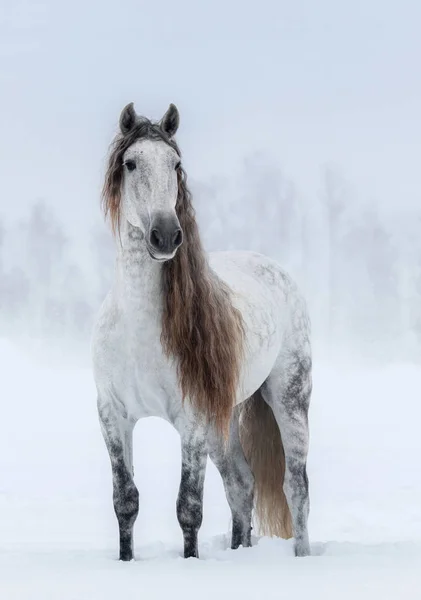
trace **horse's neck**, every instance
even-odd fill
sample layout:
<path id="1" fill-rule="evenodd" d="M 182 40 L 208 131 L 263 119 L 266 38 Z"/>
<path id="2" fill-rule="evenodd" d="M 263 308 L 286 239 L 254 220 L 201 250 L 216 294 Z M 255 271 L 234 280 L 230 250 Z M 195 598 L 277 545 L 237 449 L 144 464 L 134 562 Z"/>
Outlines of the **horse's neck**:
<path id="1" fill-rule="evenodd" d="M 133 226 L 126 221 L 121 224 L 121 235 L 117 239 L 117 253 L 116 268 L 115 291 L 117 295 L 118 303 L 128 311 L 132 309 L 138 311 L 154 309 L 159 310 L 161 303 L 161 273 L 162 265 L 152 260 L 147 251 L 143 234 L 140 229 Z"/>

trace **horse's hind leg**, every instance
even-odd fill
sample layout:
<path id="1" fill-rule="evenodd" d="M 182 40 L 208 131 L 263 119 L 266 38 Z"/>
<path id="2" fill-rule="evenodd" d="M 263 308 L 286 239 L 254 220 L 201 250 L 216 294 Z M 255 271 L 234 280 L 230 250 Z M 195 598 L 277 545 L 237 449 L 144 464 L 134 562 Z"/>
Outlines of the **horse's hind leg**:
<path id="1" fill-rule="evenodd" d="M 308 411 L 312 385 L 311 378 L 311 359 L 307 354 L 299 352 L 292 352 L 288 355 L 282 357 L 279 369 L 275 368 L 262 388 L 263 397 L 272 409 L 280 430 L 285 456 L 285 468 L 284 491 L 291 514 L 295 541 L 295 552 L 297 556 L 305 556 L 310 554 L 310 549 L 307 525 L 309 510 L 309 494 L 306 467 L 309 437 L 308 428 Z"/>
<path id="2" fill-rule="evenodd" d="M 222 478 L 227 498 L 232 513 L 232 537 L 231 548 L 236 549 L 240 546 L 247 547 L 251 546 L 251 524 L 253 504 L 254 478 L 246 459 L 240 442 L 239 431 L 239 406 L 234 410 L 230 428 L 230 437 L 226 447 L 222 439 L 214 434 L 210 435 L 208 441 L 210 457 L 219 471 Z"/>
<path id="3" fill-rule="evenodd" d="M 102 402 L 98 400 L 98 405 L 101 427 L 111 462 L 113 481 L 113 495 L 114 507 L 119 526 L 120 546 L 120 560 L 129 561 L 133 559 L 133 527 L 138 513 L 139 501 L 139 493 L 134 483 L 133 475 L 132 437 L 134 424 L 128 421 L 114 405 L 113 401 Z"/>

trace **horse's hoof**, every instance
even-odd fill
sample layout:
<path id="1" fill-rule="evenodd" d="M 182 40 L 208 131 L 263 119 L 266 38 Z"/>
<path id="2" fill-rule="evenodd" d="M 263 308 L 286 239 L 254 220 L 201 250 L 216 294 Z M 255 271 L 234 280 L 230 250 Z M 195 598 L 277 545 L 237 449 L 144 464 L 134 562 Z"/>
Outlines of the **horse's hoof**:
<path id="1" fill-rule="evenodd" d="M 134 560 L 134 558 L 132 554 L 120 554 L 119 560 L 123 562 L 129 562 L 133 560 Z"/>
<path id="2" fill-rule="evenodd" d="M 298 557 L 303 557 L 310 556 L 311 554 L 310 547 L 300 545 L 296 545 L 295 548 L 295 556 Z"/>
<path id="3" fill-rule="evenodd" d="M 184 553 L 184 557 L 185 559 L 194 558 L 198 559 L 199 557 L 198 551 L 197 550 L 195 551 L 185 551 Z"/>

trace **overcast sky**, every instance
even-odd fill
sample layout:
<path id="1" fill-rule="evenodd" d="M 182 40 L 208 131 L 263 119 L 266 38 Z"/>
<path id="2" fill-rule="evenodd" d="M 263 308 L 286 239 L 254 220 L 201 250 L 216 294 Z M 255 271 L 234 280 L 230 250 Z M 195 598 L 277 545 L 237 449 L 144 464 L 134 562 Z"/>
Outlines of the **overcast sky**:
<path id="1" fill-rule="evenodd" d="M 306 195 L 317 194 L 322 164 L 336 162 L 362 195 L 390 209 L 420 204 L 421 108 L 421 2 L 417 0 L 288 0 L 223 1 L 59 0 L 0 0 L 0 143 L 1 215 L 19 216 L 34 199 L 42 197 L 53 203 L 70 226 L 100 218 L 98 200 L 105 155 L 123 105 L 134 100 L 138 112 L 160 119 L 170 102 L 176 102 L 181 112 L 181 126 L 178 137 L 190 177 L 199 178 L 230 172 L 249 153 L 259 150 L 269 152 Z"/>

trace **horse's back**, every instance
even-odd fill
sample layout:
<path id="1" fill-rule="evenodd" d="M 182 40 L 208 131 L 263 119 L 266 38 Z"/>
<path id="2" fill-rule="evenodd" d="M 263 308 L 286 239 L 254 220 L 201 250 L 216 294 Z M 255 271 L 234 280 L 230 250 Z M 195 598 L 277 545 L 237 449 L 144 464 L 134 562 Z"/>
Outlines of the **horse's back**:
<path id="1" fill-rule="evenodd" d="M 227 251 L 210 253 L 210 266 L 225 283 L 229 286 L 233 293 L 233 298 L 239 309 L 246 311 L 245 318 L 247 318 L 248 310 L 252 307 L 259 309 L 269 317 L 270 312 L 272 322 L 282 327 L 288 325 L 291 314 L 297 303 L 303 304 L 304 302 L 296 285 L 292 279 L 274 259 L 255 252 Z"/>

